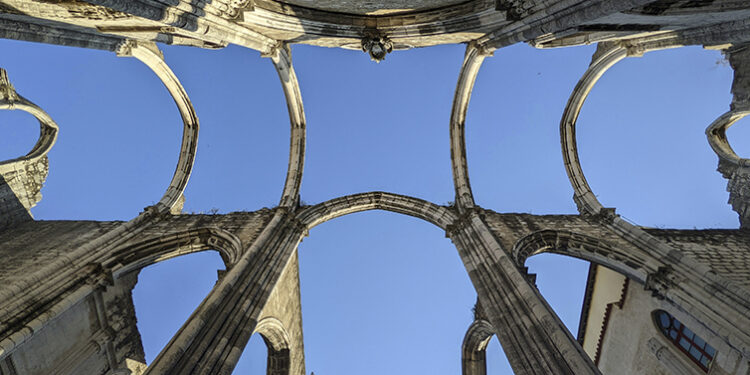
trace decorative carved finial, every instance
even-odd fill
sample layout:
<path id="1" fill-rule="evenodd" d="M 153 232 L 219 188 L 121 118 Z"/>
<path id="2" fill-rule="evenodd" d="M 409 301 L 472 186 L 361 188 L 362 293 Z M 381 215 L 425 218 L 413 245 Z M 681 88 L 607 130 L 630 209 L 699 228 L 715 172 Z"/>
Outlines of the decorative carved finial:
<path id="1" fill-rule="evenodd" d="M 644 289 L 652 292 L 653 297 L 661 300 L 665 298 L 668 290 L 676 288 L 674 287 L 681 282 L 678 276 L 670 265 L 663 266 L 659 266 L 656 272 L 648 274 L 645 282 Z"/>
<path id="2" fill-rule="evenodd" d="M 288 43 L 282 41 L 278 41 L 271 49 L 265 52 L 261 52 L 261 57 L 275 59 L 279 57 L 281 53 L 285 53 L 288 59 L 291 55 L 291 49 Z"/>
<path id="3" fill-rule="evenodd" d="M 137 47 L 137 42 L 134 40 L 128 39 L 120 43 L 115 51 L 117 55 L 122 57 L 127 56 L 132 56 L 132 50 Z"/>
<path id="4" fill-rule="evenodd" d="M 10 82 L 8 78 L 7 73 L 5 69 L 0 68 L 0 99 L 9 102 L 13 102 L 19 99 L 19 97 L 15 90 L 14 86 Z"/>
<path id="5" fill-rule="evenodd" d="M 475 321 L 482 320 L 487 320 L 487 317 L 481 305 L 479 298 L 477 296 L 477 299 L 473 308 L 472 309 Z"/>
<path id="6" fill-rule="evenodd" d="M 136 50 L 141 48 L 146 49 L 156 54 L 159 58 L 163 60 L 164 56 L 162 52 L 155 43 L 151 42 L 138 41 L 129 39 L 124 41 L 117 47 L 116 52 L 117 56 L 122 57 L 129 57 L 133 56 Z"/>
<path id="7" fill-rule="evenodd" d="M 362 50 L 370 55 L 371 59 L 372 60 L 378 63 L 384 59 L 388 53 L 392 52 L 393 48 L 393 44 L 387 37 L 379 36 L 366 36 L 362 41 Z"/>

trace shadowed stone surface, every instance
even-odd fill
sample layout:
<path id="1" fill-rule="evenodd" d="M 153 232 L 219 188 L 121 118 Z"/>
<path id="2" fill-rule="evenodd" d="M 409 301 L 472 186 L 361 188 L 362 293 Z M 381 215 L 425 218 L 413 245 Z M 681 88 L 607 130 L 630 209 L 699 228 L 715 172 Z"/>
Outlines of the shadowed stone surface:
<path id="1" fill-rule="evenodd" d="M 465 0 L 396 0 L 374 1 L 361 1 L 347 0 L 343 1 L 329 0 L 283 0 L 282 2 L 312 8 L 334 12 L 358 14 L 363 15 L 378 15 L 389 14 L 412 11 L 419 11 L 453 5 L 465 2 Z"/>

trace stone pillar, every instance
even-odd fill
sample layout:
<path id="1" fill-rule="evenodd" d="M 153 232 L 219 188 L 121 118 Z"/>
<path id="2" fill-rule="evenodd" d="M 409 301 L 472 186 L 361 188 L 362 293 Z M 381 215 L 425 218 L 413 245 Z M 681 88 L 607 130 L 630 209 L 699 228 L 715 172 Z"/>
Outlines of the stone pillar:
<path id="1" fill-rule="evenodd" d="M 298 255 L 296 250 L 280 277 L 260 314 L 255 332 L 262 335 L 268 348 L 268 374 L 289 375 L 305 375 L 305 364 L 303 334 L 300 289 Z"/>
<path id="2" fill-rule="evenodd" d="M 508 254 L 492 234 L 478 211 L 472 209 L 446 230 L 447 234 L 455 244 L 477 292 L 480 301 L 488 320 L 492 324 L 515 374 L 600 374 L 597 368 L 536 289 L 518 269 Z"/>
<path id="3" fill-rule="evenodd" d="M 306 232 L 306 227 L 299 224 L 288 210 L 278 208 L 274 216 L 254 243 L 246 250 L 239 260 L 224 276 L 148 368 L 146 374 L 230 374 L 256 327 L 261 312 L 279 279 L 282 272 L 290 261 L 299 242 Z"/>

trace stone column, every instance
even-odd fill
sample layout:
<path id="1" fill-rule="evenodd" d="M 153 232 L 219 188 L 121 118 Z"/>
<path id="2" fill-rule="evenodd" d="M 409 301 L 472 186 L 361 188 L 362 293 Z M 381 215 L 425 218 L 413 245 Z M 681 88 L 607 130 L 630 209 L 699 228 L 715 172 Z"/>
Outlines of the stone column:
<path id="1" fill-rule="evenodd" d="M 489 322 L 491 322 L 515 374 L 599 374 L 598 370 L 538 291 L 517 268 L 506 251 L 494 237 L 478 211 L 470 210 L 452 226 L 447 229 L 447 234 L 455 244 L 478 294 L 479 299 Z"/>
<path id="2" fill-rule="evenodd" d="M 269 223 L 257 239 L 244 253 L 237 263 L 227 272 L 188 320 L 162 351 L 148 369 L 146 374 L 230 374 L 235 366 L 258 322 L 260 314 L 283 271 L 291 259 L 297 245 L 306 232 L 306 228 L 298 223 L 288 210 L 279 208 Z"/>

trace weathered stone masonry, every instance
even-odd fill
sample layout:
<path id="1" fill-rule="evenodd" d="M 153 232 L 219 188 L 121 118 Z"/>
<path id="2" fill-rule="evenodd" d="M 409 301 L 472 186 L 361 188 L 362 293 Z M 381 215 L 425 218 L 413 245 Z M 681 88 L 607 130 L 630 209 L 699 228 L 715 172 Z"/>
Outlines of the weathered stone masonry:
<path id="1" fill-rule="evenodd" d="M 527 257 L 547 251 L 581 258 L 618 271 L 676 312 L 680 320 L 695 328 L 719 351 L 714 371 L 748 375 L 750 355 L 750 235 L 746 229 L 750 213 L 749 162 L 732 151 L 725 130 L 749 112 L 750 4 L 741 0 L 688 1 L 684 0 L 480 0 L 458 1 L 402 0 L 395 2 L 236 0 L 193 1 L 189 0 L 0 0 L 0 37 L 12 39 L 105 50 L 142 61 L 159 77 L 177 105 L 184 125 L 181 148 L 173 179 L 160 201 L 128 222 L 34 221 L 29 211 L 37 201 L 51 163 L 46 156 L 56 140 L 58 126 L 45 112 L 18 94 L 4 71 L 0 71 L 0 110 L 25 110 L 40 120 L 40 139 L 28 155 L 0 163 L 0 374 L 230 374 L 252 334 L 260 333 L 269 346 L 268 374 L 305 374 L 297 252 L 297 245 L 314 225 L 354 212 L 378 209 L 410 215 L 435 224 L 453 241 L 477 292 L 476 319 L 467 332 L 462 348 L 464 374 L 486 374 L 484 350 L 491 335 L 497 335 L 516 374 L 596 374 L 600 372 L 540 295 L 524 265 Z M 742 229 L 692 230 L 651 229 L 630 224 L 599 202 L 585 178 L 577 152 L 576 122 L 586 97 L 601 76 L 618 61 L 655 50 L 694 44 L 723 50 L 735 72 L 730 109 L 706 129 L 709 144 L 719 157 L 719 171 L 728 179 L 729 203 L 738 212 Z M 449 207 L 386 192 L 360 193 L 309 206 L 300 206 L 299 193 L 303 175 L 306 123 L 301 95 L 289 45 L 294 43 L 365 50 L 377 62 L 398 50 L 448 43 L 467 43 L 466 55 L 460 70 L 449 125 L 455 204 Z M 536 215 L 499 213 L 477 206 L 471 188 L 464 135 L 471 91 L 483 61 L 497 49 L 519 42 L 547 48 L 599 43 L 591 64 L 571 94 L 560 124 L 562 155 L 580 215 Z M 192 215 L 180 213 L 197 148 L 200 123 L 187 93 L 163 59 L 156 42 L 212 49 L 234 44 L 258 50 L 274 64 L 283 87 L 290 116 L 290 160 L 278 207 L 223 215 Z M 206 250 L 218 250 L 226 266 L 215 287 L 148 368 L 145 364 L 130 294 L 141 268 L 169 258 Z M 676 363 L 671 352 L 655 343 L 651 351 L 665 363 Z"/>

